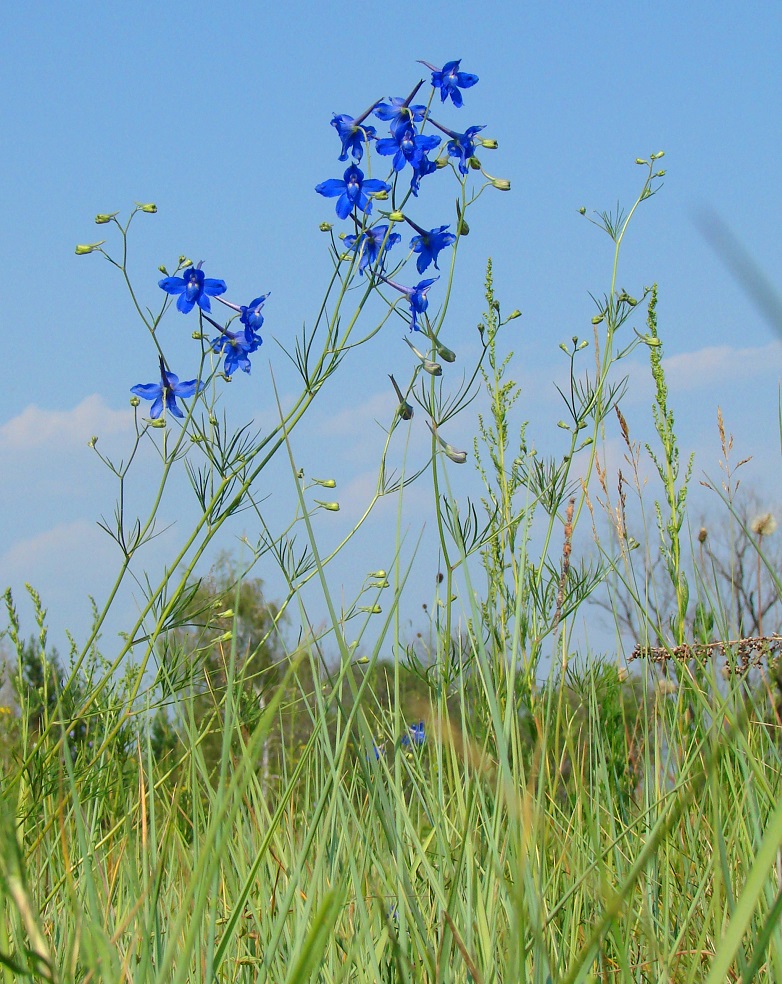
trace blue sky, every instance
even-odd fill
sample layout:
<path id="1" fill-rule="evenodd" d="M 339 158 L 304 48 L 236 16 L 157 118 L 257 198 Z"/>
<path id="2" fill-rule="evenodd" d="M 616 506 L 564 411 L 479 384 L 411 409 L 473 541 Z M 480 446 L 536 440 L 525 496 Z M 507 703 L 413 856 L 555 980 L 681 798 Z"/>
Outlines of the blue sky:
<path id="1" fill-rule="evenodd" d="M 536 446 L 553 453 L 562 445 L 556 389 L 565 368 L 559 341 L 591 332 L 592 300 L 610 283 L 611 244 L 577 213 L 631 202 L 641 182 L 634 158 L 665 149 L 663 190 L 639 211 L 623 256 L 619 283 L 635 294 L 654 280 L 660 285 L 659 321 L 682 448 L 696 452 L 696 476 L 718 473 L 717 405 L 721 407 L 740 456 L 753 455 L 744 479 L 776 506 L 779 465 L 777 395 L 782 365 L 782 343 L 700 231 L 694 217 L 704 208 L 719 214 L 773 282 L 780 268 L 780 201 L 777 174 L 782 147 L 778 122 L 782 8 L 772 4 L 490 3 L 309 4 L 191 3 L 179 8 L 139 2 L 131 4 L 14 5 L 4 16 L 8 47 L 0 69 L 3 92 L 3 319 L 8 370 L 0 398 L 0 580 L 20 597 L 25 580 L 41 590 L 56 638 L 87 631 L 90 593 L 100 601 L 119 559 L 95 520 L 113 509 L 114 486 L 85 443 L 95 433 L 106 451 L 121 457 L 130 433 L 129 387 L 155 378 L 155 356 L 111 267 L 98 256 L 76 257 L 74 244 L 104 238 L 92 221 L 96 212 L 127 211 L 134 200 L 156 202 L 159 214 L 139 216 L 131 268 L 148 304 L 158 303 L 157 266 L 183 254 L 205 261 L 206 274 L 224 278 L 239 301 L 269 290 L 262 355 L 249 378 L 238 373 L 228 393 L 235 420 L 271 421 L 275 412 L 269 377 L 270 362 L 285 393 L 292 385 L 279 349 L 316 310 L 330 267 L 320 221 L 333 219 L 333 203 L 314 194 L 314 185 L 341 172 L 331 113 L 358 114 L 377 97 L 406 94 L 421 74 L 416 58 L 440 64 L 454 57 L 481 79 L 466 95 L 460 123 L 483 123 L 500 148 L 481 157 L 488 170 L 512 181 L 513 192 L 485 194 L 460 249 L 458 283 L 446 333 L 448 344 L 468 359 L 481 313 L 485 259 L 493 257 L 497 293 L 506 309 L 524 312 L 505 333 Z M 370 486 L 383 433 L 372 423 L 394 409 L 385 374 L 406 357 L 396 328 L 322 400 L 296 440 L 296 453 L 309 474 L 336 477 L 342 512 L 316 520 L 326 543 L 353 522 Z M 415 629 L 438 566 L 433 541 L 431 491 L 413 491 L 404 517 L 410 543 L 427 527 L 411 575 L 410 631 Z M 349 597 L 361 572 L 390 564 L 394 512 L 382 513 L 335 576 Z M 651 389 L 640 351 L 631 372 L 625 411 L 634 437 L 649 436 Z M 282 522 L 293 491 L 282 463 L 268 477 L 269 515 Z M 419 219 L 428 227 L 451 221 L 447 196 L 420 201 Z M 160 567 L 183 530 L 174 525 L 148 552 L 149 568 Z M 171 312 L 165 331 L 186 365 L 189 336 Z M 144 460 L 133 493 L 142 504 L 154 477 L 153 462 Z M 468 414 L 450 440 L 470 449 L 476 421 Z M 184 483 L 162 510 L 166 521 L 181 519 Z M 473 495 L 476 479 L 468 465 L 452 477 Z M 273 570 L 258 569 L 273 595 L 279 586 Z M 114 631 L 132 610 L 132 598 L 124 597 Z M 427 445 L 422 420 L 412 450 Z"/>

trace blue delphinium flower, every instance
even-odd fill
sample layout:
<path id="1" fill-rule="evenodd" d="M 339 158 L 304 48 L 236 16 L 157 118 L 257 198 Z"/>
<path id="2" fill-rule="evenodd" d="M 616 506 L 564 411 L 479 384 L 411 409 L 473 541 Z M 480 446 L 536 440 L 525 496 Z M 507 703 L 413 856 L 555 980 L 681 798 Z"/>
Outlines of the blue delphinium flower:
<path id="1" fill-rule="evenodd" d="M 460 107 L 464 104 L 460 88 L 469 88 L 476 84 L 479 80 L 478 76 L 470 73 L 459 71 L 460 60 L 448 61 L 441 70 L 425 61 L 419 61 L 432 71 L 432 86 L 440 89 L 441 102 L 445 102 L 449 95 L 455 107 Z"/>
<path id="2" fill-rule="evenodd" d="M 447 145 L 447 150 L 450 156 L 460 158 L 458 166 L 461 173 L 465 176 L 469 171 L 468 162 L 474 155 L 475 146 L 480 143 L 480 139 L 476 139 L 476 134 L 485 128 L 485 126 L 471 126 L 463 133 L 453 131 L 432 120 L 431 122 L 451 138 Z"/>
<path id="3" fill-rule="evenodd" d="M 360 163 L 362 158 L 365 144 L 376 137 L 376 129 L 372 126 L 362 125 L 363 121 L 371 110 L 361 117 L 353 118 L 345 114 L 334 114 L 330 124 L 335 127 L 342 143 L 342 152 L 339 157 L 339 161 L 347 161 L 348 153 L 352 153 L 355 160 Z"/>
<path id="4" fill-rule="evenodd" d="M 176 398 L 190 398 L 204 387 L 195 379 L 188 381 L 180 382 L 178 376 L 166 370 L 161 356 L 160 363 L 161 381 L 156 383 L 139 384 L 131 388 L 132 393 L 141 398 L 153 401 L 150 411 L 150 418 L 155 419 L 159 418 L 164 409 L 168 410 L 176 417 L 183 418 L 184 414 L 176 402 Z"/>
<path id="5" fill-rule="evenodd" d="M 382 120 L 390 123 L 391 132 L 395 135 L 399 128 L 408 124 L 422 121 L 426 112 L 426 105 L 409 105 L 412 95 L 406 99 L 399 97 L 391 97 L 388 103 L 380 103 L 374 110 L 375 116 Z"/>
<path id="6" fill-rule="evenodd" d="M 245 327 L 254 332 L 258 331 L 264 323 L 264 318 L 261 313 L 261 309 L 269 295 L 268 293 L 253 299 L 248 306 L 242 305 L 239 309 L 241 322 Z"/>
<path id="7" fill-rule="evenodd" d="M 441 137 L 434 135 L 417 134 L 413 123 L 398 127 L 392 137 L 377 140 L 376 148 L 378 153 L 385 156 L 394 155 L 393 166 L 394 171 L 401 171 L 406 163 L 410 163 L 414 170 L 422 157 L 441 143 Z"/>
<path id="8" fill-rule="evenodd" d="M 213 351 L 218 354 L 225 353 L 224 372 L 226 376 L 231 376 L 238 368 L 249 374 L 251 370 L 249 355 L 257 350 L 262 343 L 262 338 L 249 328 L 245 328 L 238 332 L 233 332 L 227 329 L 220 329 L 221 334 L 210 343 Z"/>
<path id="9" fill-rule="evenodd" d="M 409 305 L 412 318 L 410 330 L 420 331 L 421 330 L 417 322 L 417 317 L 427 311 L 428 303 L 427 293 L 432 284 L 434 284 L 438 278 L 434 278 L 421 281 L 414 287 L 405 287 L 387 278 L 381 278 L 390 286 L 391 286 L 408 297 Z"/>
<path id="10" fill-rule="evenodd" d="M 177 307 L 180 312 L 187 314 L 192 310 L 196 303 L 203 311 L 211 311 L 211 306 L 209 297 L 222 295 L 227 289 L 224 280 L 205 278 L 200 262 L 197 267 L 190 267 L 185 270 L 182 277 L 173 276 L 167 277 L 159 281 L 159 285 L 163 290 L 172 295 L 178 295 Z"/>
<path id="11" fill-rule="evenodd" d="M 350 235 L 345 237 L 344 244 L 348 250 L 356 251 L 360 254 L 359 267 L 359 273 L 363 275 L 364 270 L 370 265 L 374 266 L 380 258 L 382 268 L 385 252 L 402 239 L 399 233 L 388 233 L 389 227 L 386 223 L 366 230 L 359 235 Z"/>
<path id="12" fill-rule="evenodd" d="M 408 734 L 403 735 L 400 743 L 404 746 L 414 745 L 421 746 L 426 743 L 425 722 L 421 721 L 416 724 L 408 727 Z"/>
<path id="13" fill-rule="evenodd" d="M 330 179 L 317 185 L 315 191 L 326 197 L 338 197 L 336 208 L 337 215 L 342 219 L 346 218 L 356 206 L 367 214 L 371 213 L 372 205 L 367 193 L 390 192 L 390 185 L 378 179 L 364 179 L 364 173 L 355 165 L 351 165 L 344 173 L 343 179 Z"/>
<path id="14" fill-rule="evenodd" d="M 450 225 L 445 225 L 426 231 L 406 216 L 406 221 L 420 234 L 411 239 L 410 248 L 419 255 L 416 265 L 419 275 L 433 262 L 435 267 L 439 269 L 437 259 L 440 251 L 456 242 L 456 236 L 448 231 Z"/>

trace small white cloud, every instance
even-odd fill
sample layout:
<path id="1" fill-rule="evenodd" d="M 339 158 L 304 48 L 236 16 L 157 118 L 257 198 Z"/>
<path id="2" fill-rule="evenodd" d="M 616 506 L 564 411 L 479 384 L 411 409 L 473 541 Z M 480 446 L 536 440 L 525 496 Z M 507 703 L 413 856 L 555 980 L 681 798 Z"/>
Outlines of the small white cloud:
<path id="1" fill-rule="evenodd" d="M 0 556 L 0 581 L 5 583 L 19 579 L 35 582 L 37 573 L 56 570 L 61 573 L 67 570 L 74 571 L 88 566 L 87 557 L 91 558 L 89 563 L 93 564 L 97 556 L 106 556 L 110 551 L 110 539 L 93 523 L 81 519 L 59 525 L 28 538 L 19 540 Z"/>
<path id="2" fill-rule="evenodd" d="M 129 431 L 132 426 L 133 416 L 129 409 L 112 410 L 97 393 L 87 397 L 71 410 L 47 410 L 32 404 L 27 407 L 17 416 L 0 426 L 0 448 L 29 450 L 48 446 L 55 448 L 82 446 L 94 435 L 102 437 Z"/>

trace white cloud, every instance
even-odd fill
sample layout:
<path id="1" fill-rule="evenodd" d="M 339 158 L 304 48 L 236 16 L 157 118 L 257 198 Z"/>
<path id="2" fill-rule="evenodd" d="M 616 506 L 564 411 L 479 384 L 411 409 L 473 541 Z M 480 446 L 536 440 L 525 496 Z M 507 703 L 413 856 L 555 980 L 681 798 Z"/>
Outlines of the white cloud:
<path id="1" fill-rule="evenodd" d="M 782 374 L 782 343 L 774 341 L 764 346 L 741 348 L 727 345 L 707 347 L 690 352 L 681 353 L 664 358 L 662 364 L 670 392 L 685 393 L 712 387 L 733 387 L 770 374 Z M 623 373 L 629 375 L 628 399 L 632 402 L 647 401 L 653 397 L 654 387 L 648 363 L 641 363 L 635 360 L 619 363 L 615 370 L 617 379 Z"/>
<path id="2" fill-rule="evenodd" d="M 117 410 L 110 409 L 100 395 L 94 394 L 87 397 L 71 410 L 46 410 L 32 403 L 17 416 L 0 426 L 0 448 L 29 450 L 33 448 L 50 447 L 60 449 L 67 447 L 83 446 L 93 435 L 108 436 L 131 430 L 133 418 L 129 409 Z"/>
<path id="3" fill-rule="evenodd" d="M 26 580 L 35 580 L 35 572 L 45 569 L 62 574 L 69 570 L 73 572 L 86 565 L 86 558 L 91 557 L 90 563 L 94 563 L 96 555 L 105 556 L 111 551 L 108 536 L 98 528 L 96 524 L 83 519 L 63 523 L 30 537 L 17 541 L 0 556 L 0 580 L 6 582 L 20 577 Z"/>

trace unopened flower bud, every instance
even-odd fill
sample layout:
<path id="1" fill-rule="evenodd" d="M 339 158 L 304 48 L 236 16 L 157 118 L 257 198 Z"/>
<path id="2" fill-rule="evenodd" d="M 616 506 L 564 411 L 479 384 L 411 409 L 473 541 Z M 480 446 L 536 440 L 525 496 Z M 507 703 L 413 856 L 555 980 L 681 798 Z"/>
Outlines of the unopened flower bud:
<path id="1" fill-rule="evenodd" d="M 655 177 L 660 177 L 665 176 L 666 172 L 666 170 L 664 169 L 660 169 L 655 173 Z"/>
<path id="2" fill-rule="evenodd" d="M 387 191 L 381 190 L 383 191 L 376 192 L 372 194 L 372 198 L 379 201 L 383 201 L 387 200 L 389 196 Z"/>
<path id="3" fill-rule="evenodd" d="M 638 165 L 642 165 L 649 164 L 647 160 L 641 158 L 637 158 L 634 162 Z"/>
<path id="4" fill-rule="evenodd" d="M 93 436 L 89 439 L 88 443 L 88 447 L 93 448 L 94 448 L 98 441 L 98 436 Z"/>
<path id="5" fill-rule="evenodd" d="M 105 243 L 105 240 L 91 244 L 78 244 L 75 248 L 76 255 L 85 255 L 97 250 Z"/>
<path id="6" fill-rule="evenodd" d="M 449 162 L 449 157 L 441 155 L 436 160 L 436 165 L 437 169 L 441 169 L 446 167 Z"/>
<path id="7" fill-rule="evenodd" d="M 96 216 L 94 220 L 96 224 L 105 224 L 111 221 L 119 212 L 115 212 L 113 213 L 100 213 Z"/>
<path id="8" fill-rule="evenodd" d="M 158 429 L 162 429 L 166 427 L 166 421 L 164 417 L 160 417 L 150 421 L 150 426 Z"/>
<path id="9" fill-rule="evenodd" d="M 358 611 L 370 614 L 382 614 L 382 608 L 377 604 L 370 606 L 359 606 Z"/>
<path id="10" fill-rule="evenodd" d="M 513 320 L 521 316 L 521 314 L 520 310 L 516 309 L 515 308 L 508 317 L 507 319 L 508 321 Z"/>
<path id="11" fill-rule="evenodd" d="M 593 325 L 597 325 L 601 323 L 604 319 L 604 314 L 601 313 L 592 317 L 591 322 Z"/>
<path id="12" fill-rule="evenodd" d="M 582 216 L 586 214 L 586 209 L 584 206 L 580 206 L 578 210 L 579 214 L 583 215 Z"/>
<path id="13" fill-rule="evenodd" d="M 701 527 L 699 531 L 697 539 L 700 544 L 703 544 L 706 540 L 708 536 L 708 531 L 706 527 Z"/>
<path id="14" fill-rule="evenodd" d="M 557 426 L 562 429 L 570 431 L 570 427 L 565 421 L 561 420 L 557 422 Z"/>
<path id="15" fill-rule="evenodd" d="M 665 152 L 664 151 L 660 151 L 651 155 L 651 160 L 656 160 L 660 159 L 665 156 Z"/>
<path id="16" fill-rule="evenodd" d="M 333 228 L 333 224 L 325 221 L 320 223 L 319 230 L 323 232 L 330 232 Z"/>
<path id="17" fill-rule="evenodd" d="M 355 662 L 358 664 L 368 664 L 370 660 L 368 656 L 363 656 L 358 658 Z"/>
<path id="18" fill-rule="evenodd" d="M 493 178 L 491 182 L 494 188 L 503 191 L 511 191 L 511 182 L 507 179 Z"/>
<path id="19" fill-rule="evenodd" d="M 496 139 L 480 139 L 479 141 L 482 147 L 489 149 L 494 150 L 498 148 L 498 143 Z"/>
<path id="20" fill-rule="evenodd" d="M 166 276 L 168 276 L 168 272 L 166 266 L 161 264 L 158 268 L 159 272 L 163 273 Z"/>
<path id="21" fill-rule="evenodd" d="M 135 408 L 139 406 L 140 404 L 140 399 L 136 396 L 135 395 L 131 397 L 130 401 L 130 405 Z"/>
<path id="22" fill-rule="evenodd" d="M 422 364 L 425 371 L 431 375 L 436 376 L 442 375 L 442 368 L 439 364 L 428 359 L 425 359 Z"/>
<path id="23" fill-rule="evenodd" d="M 461 219 L 458 225 L 458 234 L 462 237 L 469 235 L 469 226 L 465 220 Z"/>
<path id="24" fill-rule="evenodd" d="M 328 511 L 336 512 L 339 511 L 340 507 L 338 502 L 323 502 L 315 499 L 317 505 L 324 509 Z"/>
<path id="25" fill-rule="evenodd" d="M 218 427 L 218 422 L 217 418 L 213 415 L 209 415 L 209 422 L 210 426 L 214 427 Z"/>
<path id="26" fill-rule="evenodd" d="M 481 166 L 480 162 L 477 158 L 473 156 L 474 157 L 470 157 L 468 162 L 471 169 L 476 170 L 480 170 Z"/>
<path id="27" fill-rule="evenodd" d="M 311 479 L 315 485 L 316 484 L 326 488 L 335 488 L 337 483 L 333 478 L 322 480 L 315 478 Z"/>
<path id="28" fill-rule="evenodd" d="M 152 203 L 140 203 L 136 202 L 138 209 L 146 213 L 153 214 L 157 212 L 157 206 Z"/>
<path id="29" fill-rule="evenodd" d="M 387 578 L 387 572 L 383 569 L 374 572 L 370 572 L 367 576 L 370 578 Z"/>
<path id="30" fill-rule="evenodd" d="M 389 215 L 389 219 L 394 222 L 400 222 L 404 221 L 404 214 L 399 210 L 394 210 Z"/>

